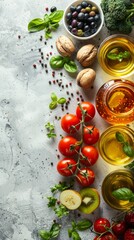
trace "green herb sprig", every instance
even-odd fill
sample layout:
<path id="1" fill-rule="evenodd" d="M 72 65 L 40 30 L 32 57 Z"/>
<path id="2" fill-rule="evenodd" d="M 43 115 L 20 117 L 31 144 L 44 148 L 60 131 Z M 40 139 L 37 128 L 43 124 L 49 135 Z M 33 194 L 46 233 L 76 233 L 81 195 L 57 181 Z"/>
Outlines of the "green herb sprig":
<path id="1" fill-rule="evenodd" d="M 52 93 L 51 96 L 51 100 L 52 100 L 49 105 L 49 107 L 52 111 L 54 109 L 59 105 L 57 104 L 62 104 L 66 103 L 66 99 L 64 97 L 58 98 L 56 94 L 54 93 Z"/>
<path id="2" fill-rule="evenodd" d="M 124 167 L 128 169 L 133 172 L 134 172 L 134 161 L 131 162 L 131 163 L 125 166 Z"/>
<path id="3" fill-rule="evenodd" d="M 125 139 L 122 133 L 118 132 L 116 132 L 116 138 L 118 142 L 122 143 L 122 147 L 125 154 L 130 157 L 134 157 L 134 150 L 132 146 L 130 145 L 128 141 L 125 141 Z"/>
<path id="4" fill-rule="evenodd" d="M 45 14 L 43 19 L 39 18 L 34 19 L 29 22 L 28 27 L 28 31 L 31 32 L 31 33 L 40 31 L 44 29 L 45 31 L 45 37 L 46 39 L 51 38 L 52 38 L 52 33 L 50 32 L 55 31 L 56 31 L 59 26 L 59 22 L 60 22 L 63 16 L 64 11 L 62 10 L 57 10 L 55 11 L 54 12 L 49 14 L 50 15 L 46 14 Z"/>
<path id="5" fill-rule="evenodd" d="M 113 60 L 119 60 L 117 61 L 121 62 L 125 59 L 129 59 L 131 55 L 130 51 L 124 51 L 124 52 L 118 48 L 116 48 L 112 49 L 109 53 L 108 51 L 107 57 L 108 59 Z"/>
<path id="6" fill-rule="evenodd" d="M 120 188 L 118 189 L 113 191 L 112 194 L 114 197 L 120 200 L 128 200 L 130 202 L 134 202 L 134 193 L 131 189 L 123 187 L 124 188 Z"/>
<path id="7" fill-rule="evenodd" d="M 77 222 L 73 221 L 72 222 L 72 228 L 70 229 L 68 229 L 68 235 L 70 239 L 72 237 L 73 240 L 81 240 L 81 238 L 78 232 L 78 231 L 82 231 L 88 229 L 92 226 L 92 222 L 90 220 L 86 219 L 83 219 Z"/>
<path id="8" fill-rule="evenodd" d="M 50 64 L 51 68 L 55 70 L 63 68 L 69 73 L 76 73 L 77 71 L 77 66 L 74 61 L 73 61 L 68 57 L 63 57 L 59 55 L 51 57 L 50 62 Z"/>
<path id="9" fill-rule="evenodd" d="M 48 133 L 47 134 L 48 138 L 55 138 L 57 136 L 55 132 L 54 133 L 55 130 L 54 125 L 49 122 L 46 124 L 45 125 L 46 130 L 47 128 Z"/>
<path id="10" fill-rule="evenodd" d="M 49 231 L 44 230 L 40 230 L 39 233 L 39 237 L 40 235 L 41 239 L 45 240 L 49 240 L 54 239 L 58 237 L 60 232 L 61 226 L 59 223 L 53 223 Z"/>

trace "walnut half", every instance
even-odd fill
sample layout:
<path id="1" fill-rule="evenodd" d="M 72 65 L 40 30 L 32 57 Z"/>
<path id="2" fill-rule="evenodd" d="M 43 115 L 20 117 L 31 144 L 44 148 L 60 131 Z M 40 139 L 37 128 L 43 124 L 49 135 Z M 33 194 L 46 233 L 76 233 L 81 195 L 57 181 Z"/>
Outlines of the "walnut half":
<path id="1" fill-rule="evenodd" d="M 97 55 L 97 49 L 94 45 L 90 44 L 86 45 L 80 48 L 80 49 L 77 53 L 77 57 L 76 57 L 77 59 L 83 67 L 87 67 L 91 65 L 94 62 Z"/>

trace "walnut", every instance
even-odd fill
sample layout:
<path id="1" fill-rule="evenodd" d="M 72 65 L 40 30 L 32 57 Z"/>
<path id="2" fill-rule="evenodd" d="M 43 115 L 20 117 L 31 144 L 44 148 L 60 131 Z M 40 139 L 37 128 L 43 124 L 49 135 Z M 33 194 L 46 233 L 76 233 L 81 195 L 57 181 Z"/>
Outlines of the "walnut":
<path id="1" fill-rule="evenodd" d="M 77 57 L 76 57 L 77 59 L 83 67 L 87 67 L 91 65 L 94 62 L 97 55 L 97 49 L 94 45 L 90 44 L 86 45 L 80 48 L 80 49 L 77 53 Z"/>
<path id="2" fill-rule="evenodd" d="M 81 70 L 78 74 L 76 80 L 78 85 L 84 89 L 87 89 L 91 87 L 96 77 L 96 74 L 94 70 L 90 68 L 88 68 Z"/>
<path id="3" fill-rule="evenodd" d="M 75 51 L 75 47 L 72 41 L 67 37 L 63 35 L 59 37 L 56 41 L 56 46 L 58 51 L 63 57 L 68 56 L 70 57 L 74 52 Z"/>

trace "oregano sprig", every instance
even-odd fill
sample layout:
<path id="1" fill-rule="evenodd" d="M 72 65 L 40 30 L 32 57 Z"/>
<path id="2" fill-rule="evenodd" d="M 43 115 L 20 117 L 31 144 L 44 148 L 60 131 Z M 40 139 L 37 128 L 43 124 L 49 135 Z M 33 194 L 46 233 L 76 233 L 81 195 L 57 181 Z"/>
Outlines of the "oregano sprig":
<path id="1" fill-rule="evenodd" d="M 120 132 L 116 132 L 116 137 L 117 141 L 121 143 L 122 145 L 123 152 L 128 156 L 130 157 L 134 157 L 134 149 L 133 148 L 128 141 L 125 141 L 125 139 L 122 133 Z"/>
<path id="2" fill-rule="evenodd" d="M 54 132 L 55 130 L 54 125 L 49 122 L 45 124 L 45 128 L 47 129 L 48 133 L 47 134 L 48 138 L 55 138 L 56 137 L 56 133 Z"/>

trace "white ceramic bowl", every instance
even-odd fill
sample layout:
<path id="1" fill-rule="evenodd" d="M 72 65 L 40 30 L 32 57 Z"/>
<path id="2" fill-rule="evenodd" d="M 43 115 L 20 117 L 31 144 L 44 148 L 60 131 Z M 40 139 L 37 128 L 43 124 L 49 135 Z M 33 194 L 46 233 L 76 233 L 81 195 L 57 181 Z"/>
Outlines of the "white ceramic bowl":
<path id="1" fill-rule="evenodd" d="M 101 30 L 104 23 L 104 17 L 101 7 L 93 1 L 87 0 L 84 1 L 89 2 L 87 3 L 91 4 L 96 7 L 97 7 L 98 11 L 99 12 L 101 21 L 99 27 L 98 25 L 97 31 L 89 36 L 78 36 L 74 34 L 70 31 L 68 27 L 69 25 L 67 21 L 66 15 L 70 12 L 70 7 L 73 5 L 75 7 L 83 2 L 80 0 L 78 0 L 73 2 L 69 5 L 68 5 L 64 12 L 63 20 L 64 26 L 67 31 L 70 35 L 76 39 L 81 40 L 87 40 L 92 38 L 96 36 Z"/>

